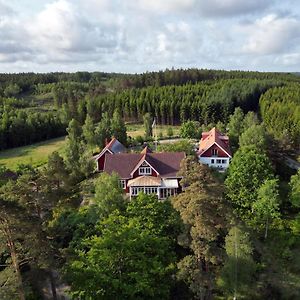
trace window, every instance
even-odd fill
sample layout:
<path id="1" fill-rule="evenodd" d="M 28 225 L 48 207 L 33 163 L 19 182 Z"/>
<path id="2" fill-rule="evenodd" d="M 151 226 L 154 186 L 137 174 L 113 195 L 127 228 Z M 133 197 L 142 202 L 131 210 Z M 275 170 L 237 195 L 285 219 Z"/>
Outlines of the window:
<path id="1" fill-rule="evenodd" d="M 121 188 L 124 189 L 126 188 L 126 180 L 120 180 L 119 183 Z"/>
<path id="2" fill-rule="evenodd" d="M 160 199 L 164 199 L 177 194 L 177 189 L 169 188 L 161 188 L 160 191 Z"/>
<path id="3" fill-rule="evenodd" d="M 218 150 L 216 149 L 212 149 L 212 156 L 217 156 L 218 154 Z"/>
<path id="4" fill-rule="evenodd" d="M 217 159 L 216 162 L 217 164 L 221 164 L 221 159 Z"/>
<path id="5" fill-rule="evenodd" d="M 145 194 L 157 194 L 157 188 L 153 187 L 145 187 L 145 192 L 144 190 Z"/>
<path id="6" fill-rule="evenodd" d="M 132 196 L 136 196 L 140 193 L 142 192 L 146 194 L 157 194 L 157 187 L 132 187 L 131 190 L 131 194 Z"/>
<path id="7" fill-rule="evenodd" d="M 135 196 L 138 195 L 138 189 L 136 187 L 132 187 L 131 190 L 131 195 Z"/>
<path id="8" fill-rule="evenodd" d="M 214 159 L 211 159 L 211 164 L 214 164 Z"/>
<path id="9" fill-rule="evenodd" d="M 151 173 L 151 168 L 149 167 L 140 167 L 139 170 L 139 175 L 151 175 L 152 171 Z"/>
<path id="10" fill-rule="evenodd" d="M 226 164 L 226 160 L 224 159 L 222 159 L 222 164 Z"/>

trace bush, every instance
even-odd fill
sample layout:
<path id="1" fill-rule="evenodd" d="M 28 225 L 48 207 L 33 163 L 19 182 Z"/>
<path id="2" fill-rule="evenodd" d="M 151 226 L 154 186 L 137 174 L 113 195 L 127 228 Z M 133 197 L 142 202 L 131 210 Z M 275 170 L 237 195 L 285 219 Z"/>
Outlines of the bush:
<path id="1" fill-rule="evenodd" d="M 184 138 L 196 139 L 200 139 L 202 133 L 202 129 L 199 122 L 195 121 L 188 121 L 184 123 L 183 123 L 180 129 L 180 136 Z"/>
<path id="2" fill-rule="evenodd" d="M 170 137 L 174 136 L 174 133 L 172 127 L 168 127 L 167 132 L 167 136 Z"/>

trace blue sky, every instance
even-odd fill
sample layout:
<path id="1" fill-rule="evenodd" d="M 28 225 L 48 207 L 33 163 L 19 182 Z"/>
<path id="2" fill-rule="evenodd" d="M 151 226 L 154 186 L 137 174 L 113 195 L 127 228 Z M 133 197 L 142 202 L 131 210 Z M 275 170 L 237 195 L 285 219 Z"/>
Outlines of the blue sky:
<path id="1" fill-rule="evenodd" d="M 171 68 L 184 68 L 197 67 L 202 68 L 271 71 L 300 71 L 300 1 L 294 0 L 274 1 L 266 0 L 21 0 L 6 1 L 0 0 L 0 72 L 27 72 L 72 71 L 85 70 L 90 71 L 141 72 Z"/>

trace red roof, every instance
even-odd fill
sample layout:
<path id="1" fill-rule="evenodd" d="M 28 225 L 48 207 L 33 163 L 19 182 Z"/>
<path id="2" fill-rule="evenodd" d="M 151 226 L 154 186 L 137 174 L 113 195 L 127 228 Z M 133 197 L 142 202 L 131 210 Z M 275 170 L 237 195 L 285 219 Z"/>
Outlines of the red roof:
<path id="1" fill-rule="evenodd" d="M 204 152 L 205 152 L 212 146 L 215 144 L 219 146 L 221 148 L 230 156 L 231 156 L 231 152 L 229 146 L 229 140 L 228 136 L 224 135 L 221 133 L 214 127 L 208 132 L 203 132 L 202 135 L 199 146 L 199 151 L 198 153 L 200 157 Z"/>
<path id="2" fill-rule="evenodd" d="M 182 160 L 185 156 L 185 152 L 171 152 L 169 153 L 164 152 L 160 153 L 149 153 L 145 154 L 141 153 L 122 153 L 111 155 L 107 155 L 105 159 L 104 170 L 102 171 L 109 173 L 115 172 L 122 178 L 132 178 L 131 173 L 137 166 L 142 161 L 146 160 L 159 174 L 159 176 L 167 178 L 177 177 L 177 173 L 180 168 L 180 164 Z"/>

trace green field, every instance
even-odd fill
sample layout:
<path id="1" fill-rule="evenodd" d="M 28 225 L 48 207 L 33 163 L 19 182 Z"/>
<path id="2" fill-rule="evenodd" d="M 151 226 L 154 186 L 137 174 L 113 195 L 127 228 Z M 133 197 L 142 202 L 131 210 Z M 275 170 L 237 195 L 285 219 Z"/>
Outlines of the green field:
<path id="1" fill-rule="evenodd" d="M 128 124 L 126 125 L 127 129 L 127 135 L 132 137 L 134 138 L 138 136 L 144 136 L 145 134 L 145 130 L 143 124 Z M 162 125 L 157 125 L 156 129 L 158 138 L 160 137 L 160 133 L 162 133 L 164 137 L 167 137 L 167 129 L 171 127 L 173 131 L 173 135 L 175 136 L 179 136 L 180 126 Z M 153 134 L 155 134 L 154 129 L 153 130 Z"/>
<path id="2" fill-rule="evenodd" d="M 31 145 L 22 147 L 15 148 L 3 151 L 0 152 L 0 164 L 4 165 L 8 168 L 12 170 L 16 170 L 19 164 L 29 164 L 34 167 L 38 167 L 46 163 L 49 155 L 50 154 L 55 151 L 62 151 L 65 141 L 65 137 L 60 137 Z"/>
<path id="3" fill-rule="evenodd" d="M 27 146 L 21 147 L 5 150 L 0 152 L 0 164 L 4 165 L 8 168 L 12 170 L 16 170 L 19 164 L 29 164 L 34 167 L 38 167 L 46 163 L 49 155 L 50 154 L 55 151 L 61 152 L 65 143 L 65 137 L 61 137 L 59 138 L 53 139 L 31 145 Z M 144 136 L 144 128 L 142 124 L 131 124 L 127 126 L 127 132 L 128 136 L 135 137 L 140 136 Z M 173 126 L 161 125 L 157 127 L 157 134 L 159 138 L 161 132 L 165 138 L 166 137 L 168 128 L 172 127 L 174 135 L 175 136 L 179 134 L 180 126 Z"/>

